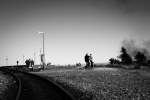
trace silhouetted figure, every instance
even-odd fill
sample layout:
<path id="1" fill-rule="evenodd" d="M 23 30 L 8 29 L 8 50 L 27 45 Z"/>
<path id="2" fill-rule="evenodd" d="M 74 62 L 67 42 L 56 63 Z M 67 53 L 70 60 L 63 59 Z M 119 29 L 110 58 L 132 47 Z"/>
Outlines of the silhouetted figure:
<path id="1" fill-rule="evenodd" d="M 29 67 L 31 67 L 31 59 L 29 57 Z"/>
<path id="2" fill-rule="evenodd" d="M 27 67 L 31 66 L 30 65 L 30 61 L 27 59 L 25 62 Z"/>
<path id="3" fill-rule="evenodd" d="M 17 60 L 16 62 L 18 67 L 19 61 Z"/>
<path id="4" fill-rule="evenodd" d="M 30 64 L 31 62 L 31 67 L 34 66 L 34 61 L 32 59 L 31 61 Z"/>
<path id="5" fill-rule="evenodd" d="M 88 68 L 90 65 L 90 56 L 87 54 L 89 53 L 87 53 L 84 58 L 85 58 L 86 65 L 85 68 Z"/>
<path id="6" fill-rule="evenodd" d="M 94 65 L 92 54 L 90 54 L 89 59 L 91 69 L 92 67 L 93 69 Z"/>

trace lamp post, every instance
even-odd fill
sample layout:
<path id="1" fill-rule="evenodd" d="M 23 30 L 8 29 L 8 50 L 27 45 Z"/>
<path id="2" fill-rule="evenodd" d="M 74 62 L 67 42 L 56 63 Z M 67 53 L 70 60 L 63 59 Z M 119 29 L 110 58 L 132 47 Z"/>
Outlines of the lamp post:
<path id="1" fill-rule="evenodd" d="M 45 59 L 45 53 L 44 44 L 45 40 L 44 42 L 44 37 L 45 33 L 43 32 L 39 32 L 37 33 L 42 34 L 43 42 L 43 54 L 39 55 L 41 56 L 41 62 L 43 66 L 43 68 L 44 70 L 46 66 Z"/>

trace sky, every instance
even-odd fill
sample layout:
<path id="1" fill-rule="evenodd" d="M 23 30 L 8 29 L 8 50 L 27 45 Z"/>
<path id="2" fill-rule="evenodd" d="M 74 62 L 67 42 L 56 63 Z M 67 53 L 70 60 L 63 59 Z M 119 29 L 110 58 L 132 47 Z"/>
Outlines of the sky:
<path id="1" fill-rule="evenodd" d="M 74 64 L 78 62 L 84 63 L 84 55 L 87 53 L 92 53 L 93 55 L 94 62 L 99 63 L 108 62 L 108 58 L 115 57 L 120 53 L 121 42 L 126 39 L 134 39 L 139 43 L 143 41 L 149 41 L 150 39 L 150 1 L 148 0 L 0 0 L 0 61 L 0 65 L 15 65 L 17 60 L 19 60 L 19 64 L 23 64 L 24 60 L 29 58 L 34 59 L 35 57 L 35 63 L 38 64 L 40 63 L 40 50 L 42 50 L 42 35 L 37 33 L 40 31 L 45 32 L 45 48 L 46 62 L 50 62 L 53 64 Z M 6 62 L 6 58 L 8 58 L 8 62 Z"/>

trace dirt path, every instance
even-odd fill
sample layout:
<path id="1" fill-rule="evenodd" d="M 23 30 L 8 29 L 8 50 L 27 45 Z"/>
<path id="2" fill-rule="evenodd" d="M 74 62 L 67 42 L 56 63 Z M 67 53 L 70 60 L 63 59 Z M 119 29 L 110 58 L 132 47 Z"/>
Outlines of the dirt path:
<path id="1" fill-rule="evenodd" d="M 28 75 L 21 73 L 15 73 L 15 75 L 21 79 L 22 87 L 20 98 L 20 100 L 72 100 L 68 95 L 63 92 L 65 91 L 63 91 L 58 87 L 56 86 L 52 83 L 45 80 L 41 78 L 30 75 Z"/>

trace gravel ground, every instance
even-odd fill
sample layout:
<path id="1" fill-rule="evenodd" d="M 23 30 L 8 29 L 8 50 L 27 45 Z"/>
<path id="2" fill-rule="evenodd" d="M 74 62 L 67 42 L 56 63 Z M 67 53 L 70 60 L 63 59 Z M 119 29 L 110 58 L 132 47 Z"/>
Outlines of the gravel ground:
<path id="1" fill-rule="evenodd" d="M 65 88 L 78 100 L 123 100 L 150 100 L 150 77 L 146 76 L 141 74 L 139 70 L 128 70 L 113 68 L 96 68 L 98 69 L 90 70 L 78 70 L 74 69 L 70 70 L 58 70 L 52 71 L 50 70 L 38 72 L 36 74 L 44 75 L 45 76 L 49 79 L 51 79 L 62 85 Z"/>
<path id="2" fill-rule="evenodd" d="M 16 81 L 14 81 L 13 77 L 12 77 L 9 75 L 1 71 L 0 72 L 0 100 L 14 100 L 12 99 L 16 96 L 12 94 L 15 92 L 16 88 L 16 83 L 15 85 Z"/>

